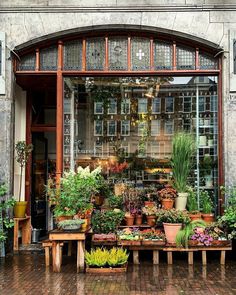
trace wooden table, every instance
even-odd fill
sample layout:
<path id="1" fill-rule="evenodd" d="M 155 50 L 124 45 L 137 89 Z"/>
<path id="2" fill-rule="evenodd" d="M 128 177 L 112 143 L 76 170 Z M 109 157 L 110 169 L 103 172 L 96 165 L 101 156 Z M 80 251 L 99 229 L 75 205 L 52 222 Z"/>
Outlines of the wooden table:
<path id="1" fill-rule="evenodd" d="M 31 217 L 29 216 L 27 216 L 23 218 L 14 218 L 14 251 L 18 251 L 19 249 L 19 243 L 18 232 L 20 228 L 22 231 L 22 244 L 25 245 L 30 244 L 31 242 Z"/>
<path id="2" fill-rule="evenodd" d="M 60 272 L 61 270 L 61 262 L 60 247 L 60 243 L 66 241 L 73 241 L 73 240 L 77 241 L 77 272 L 84 272 L 84 257 L 85 245 L 86 233 L 90 230 L 88 229 L 84 230 L 86 231 L 80 232 L 73 232 L 56 229 L 49 232 L 49 240 L 52 241 L 52 249 L 53 271 L 56 272 Z"/>

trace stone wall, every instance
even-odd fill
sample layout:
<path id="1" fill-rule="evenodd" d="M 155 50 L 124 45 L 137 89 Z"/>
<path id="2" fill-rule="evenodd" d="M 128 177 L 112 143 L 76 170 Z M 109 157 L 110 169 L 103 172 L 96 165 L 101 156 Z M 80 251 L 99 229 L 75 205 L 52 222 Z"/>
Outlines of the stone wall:
<path id="1" fill-rule="evenodd" d="M 230 91 L 236 91 L 236 79 L 229 62 L 232 57 L 231 37 L 236 30 L 236 5 L 235 0 L 162 0 L 158 1 L 152 0 L 133 1 L 129 0 L 93 0 L 89 1 L 77 0 L 16 0 L 12 1 L 0 0 L 0 30 L 6 32 L 7 57 L 11 56 L 10 51 L 21 44 L 37 38 L 67 30 L 91 26 L 95 29 L 99 25 L 107 26 L 116 25 L 137 25 L 141 30 L 147 26 L 163 29 L 167 29 L 174 34 L 176 31 L 198 37 L 214 43 L 223 48 L 224 52 L 223 72 L 224 134 L 226 182 L 236 182 L 236 176 L 234 172 L 236 168 L 236 127 L 236 110 L 234 97 Z M 6 63 L 7 76 L 6 85 L 6 95 L 0 97 L 0 121 L 5 123 L 1 125 L 0 142 L 0 160 L 1 170 L 4 169 L 4 178 L 10 181 L 11 169 L 11 159 L 13 143 L 12 133 L 9 129 L 14 122 L 14 116 L 12 116 L 12 106 L 17 97 L 12 86 L 14 79 L 12 72 L 11 60 L 7 58 Z"/>

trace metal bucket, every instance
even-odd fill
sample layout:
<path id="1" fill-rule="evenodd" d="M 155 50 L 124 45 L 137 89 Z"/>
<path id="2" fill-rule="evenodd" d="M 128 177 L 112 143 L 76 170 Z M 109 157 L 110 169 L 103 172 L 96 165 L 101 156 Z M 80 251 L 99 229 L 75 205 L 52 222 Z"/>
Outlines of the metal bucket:
<path id="1" fill-rule="evenodd" d="M 38 229 L 34 228 L 33 230 L 32 228 L 32 243 L 38 243 L 39 241 L 40 231 L 42 230 Z"/>

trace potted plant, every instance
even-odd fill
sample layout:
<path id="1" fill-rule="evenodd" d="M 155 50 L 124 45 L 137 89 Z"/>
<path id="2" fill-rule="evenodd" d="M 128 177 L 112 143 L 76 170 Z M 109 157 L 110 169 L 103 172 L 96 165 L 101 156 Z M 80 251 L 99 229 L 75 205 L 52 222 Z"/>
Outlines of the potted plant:
<path id="1" fill-rule="evenodd" d="M 80 230 L 82 225 L 84 222 L 85 221 L 80 219 L 76 219 L 74 220 L 67 220 L 61 221 L 58 223 L 58 227 L 61 229 L 69 231 L 78 231 Z"/>
<path id="2" fill-rule="evenodd" d="M 211 154 L 205 154 L 203 159 L 204 160 L 200 161 L 200 169 L 204 178 L 205 183 L 205 187 L 210 188 L 214 187 L 213 186 L 212 170 L 213 168 L 213 161 L 210 155 Z"/>
<path id="3" fill-rule="evenodd" d="M 195 143 L 193 138 L 190 134 L 182 133 L 177 133 L 174 137 L 172 144 L 172 154 L 171 161 L 173 177 L 173 187 L 177 190 L 178 194 L 175 200 L 175 208 L 178 210 L 185 210 L 186 207 L 188 194 L 187 189 L 187 180 L 189 175 L 192 168 L 192 160 L 195 150 Z"/>
<path id="4" fill-rule="evenodd" d="M 198 227 L 194 229 L 194 234 L 191 236 L 190 241 L 192 241 L 192 243 L 190 245 L 211 246 L 213 239 L 205 230 L 204 228 Z"/>
<path id="5" fill-rule="evenodd" d="M 14 226 L 14 220 L 10 217 L 9 210 L 13 208 L 15 203 L 15 199 L 14 198 L 6 199 L 8 200 L 3 200 L 3 199 L 7 193 L 7 189 L 5 184 L 0 184 L 0 249 L 1 249 L 0 253 L 0 257 L 1 257 L 5 256 L 4 245 L 5 240 L 6 242 L 7 236 L 7 230 L 12 227 Z"/>
<path id="6" fill-rule="evenodd" d="M 127 268 L 127 264 L 129 255 L 126 249 L 113 247 L 113 248 L 109 250 L 102 248 L 100 248 L 92 249 L 91 252 L 85 252 L 86 272 L 89 273 L 102 273 L 109 274 L 114 273 L 114 274 L 126 272 Z"/>
<path id="7" fill-rule="evenodd" d="M 142 212 L 145 216 L 146 215 L 148 225 L 152 227 L 155 226 L 156 222 L 156 214 L 158 210 L 156 206 L 156 205 L 147 205 L 142 208 Z"/>
<path id="8" fill-rule="evenodd" d="M 213 222 L 214 220 L 214 214 L 212 213 L 213 209 L 213 203 L 209 194 L 207 191 L 200 191 L 200 206 L 202 214 L 202 217 L 205 222 Z"/>
<path id="9" fill-rule="evenodd" d="M 125 246 L 129 246 L 133 245 L 137 246 L 141 245 L 140 233 L 139 229 L 134 227 L 135 228 L 124 228 L 124 229 L 117 232 L 118 240 L 118 245 Z"/>
<path id="10" fill-rule="evenodd" d="M 188 192 L 189 196 L 188 194 L 187 204 L 187 208 L 189 212 L 189 216 L 192 221 L 195 220 L 200 220 L 202 215 L 200 211 L 198 209 L 198 205 L 196 191 L 189 187 Z"/>
<path id="11" fill-rule="evenodd" d="M 182 227 L 183 224 L 188 224 L 190 221 L 190 219 L 186 213 L 182 211 L 174 209 L 167 210 L 161 209 L 159 209 L 156 214 L 157 218 L 157 223 L 164 226 L 164 230 L 166 237 L 167 242 L 170 244 L 175 244 L 176 240 L 176 236 L 178 232 Z"/>
<path id="12" fill-rule="evenodd" d="M 139 207 L 136 211 L 135 218 L 135 225 L 142 225 L 143 217 L 142 213 L 142 209 L 140 208 Z"/>
<path id="13" fill-rule="evenodd" d="M 231 241 L 227 239 L 227 233 L 223 230 L 225 229 L 221 228 L 221 224 L 218 222 L 214 222 L 209 224 L 208 224 L 205 230 L 209 235 L 213 238 L 212 243 L 213 246 L 229 246 L 231 245 Z"/>
<path id="14" fill-rule="evenodd" d="M 162 231 L 154 229 L 146 229 L 141 231 L 140 234 L 142 238 L 142 245 L 155 245 L 164 246 L 165 244 L 165 235 Z"/>
<path id="15" fill-rule="evenodd" d="M 22 183 L 23 169 L 26 165 L 29 159 L 31 153 L 33 149 L 33 145 L 31 144 L 26 144 L 26 142 L 24 141 L 18 141 L 15 146 L 16 155 L 15 156 L 16 162 L 19 163 L 20 167 L 20 177 L 19 186 L 20 184 L 19 190 L 18 201 L 15 202 L 14 209 L 14 216 L 18 218 L 22 218 L 25 217 L 25 214 L 27 206 L 27 201 L 21 201 Z"/>
<path id="16" fill-rule="evenodd" d="M 175 199 L 177 194 L 176 190 L 171 187 L 171 186 L 168 185 L 159 191 L 158 192 L 159 198 L 161 202 L 162 208 L 163 209 L 172 209 L 174 204 L 174 199 Z"/>

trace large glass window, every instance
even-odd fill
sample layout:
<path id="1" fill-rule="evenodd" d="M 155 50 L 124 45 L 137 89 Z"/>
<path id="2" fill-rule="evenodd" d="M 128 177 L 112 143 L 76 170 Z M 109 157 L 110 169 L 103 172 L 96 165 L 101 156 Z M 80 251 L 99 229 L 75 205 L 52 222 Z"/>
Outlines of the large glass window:
<path id="1" fill-rule="evenodd" d="M 110 180 L 109 168 L 110 162 L 119 161 L 117 162 L 127 161 L 130 167 L 124 176 L 125 180 L 135 182 L 138 177 L 144 187 L 148 184 L 157 184 L 162 185 L 166 180 L 160 180 L 157 171 L 168 168 L 169 178 L 171 177 L 171 167 L 170 162 L 172 147 L 172 140 L 175 133 L 179 131 L 184 131 L 192 134 L 196 138 L 197 148 L 194 165 L 190 180 L 200 188 L 214 191 L 217 186 L 218 172 L 217 164 L 218 154 L 218 112 L 217 77 L 111 77 L 97 77 L 65 77 L 64 82 L 64 170 L 75 169 L 79 166 L 88 166 L 95 167 L 102 164 L 104 175 Z M 206 171 L 204 160 L 210 157 L 211 169 Z M 146 177 L 148 173 L 154 173 L 152 177 Z"/>

